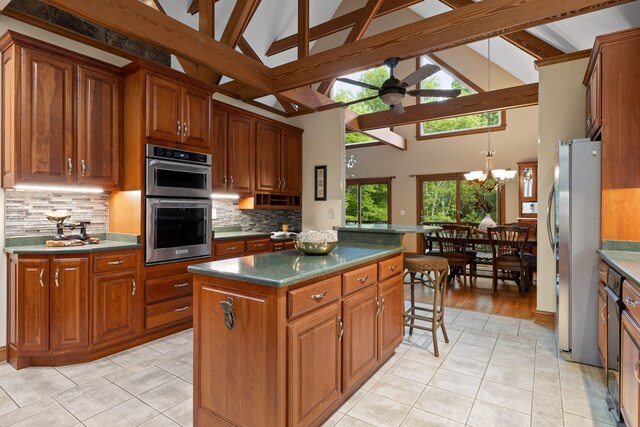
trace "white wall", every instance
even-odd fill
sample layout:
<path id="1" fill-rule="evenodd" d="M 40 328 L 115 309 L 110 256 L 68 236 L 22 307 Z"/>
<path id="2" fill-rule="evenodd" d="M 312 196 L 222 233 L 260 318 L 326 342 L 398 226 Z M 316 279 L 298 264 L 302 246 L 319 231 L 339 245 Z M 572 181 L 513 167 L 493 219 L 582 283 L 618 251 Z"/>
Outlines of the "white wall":
<path id="1" fill-rule="evenodd" d="M 539 107 L 538 184 L 539 211 L 538 224 L 538 239 L 537 296 L 537 311 L 556 312 L 555 260 L 547 236 L 546 212 L 548 205 L 548 195 L 553 182 L 555 150 L 557 141 L 584 137 L 585 131 L 586 88 L 582 84 L 588 61 L 588 57 L 573 61 L 539 67 Z"/>

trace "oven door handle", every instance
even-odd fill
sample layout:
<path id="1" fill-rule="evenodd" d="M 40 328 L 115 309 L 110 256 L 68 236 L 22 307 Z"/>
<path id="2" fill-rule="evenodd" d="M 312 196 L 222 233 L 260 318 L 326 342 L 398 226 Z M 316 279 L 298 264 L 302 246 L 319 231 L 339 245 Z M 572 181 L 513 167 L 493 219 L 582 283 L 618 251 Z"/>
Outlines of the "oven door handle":
<path id="1" fill-rule="evenodd" d="M 198 200 L 192 199 L 176 199 L 170 198 L 166 199 L 154 198 L 147 198 L 152 205 L 180 205 L 176 207 L 186 207 L 191 208 L 207 207 L 211 204 L 207 201 Z"/>
<path id="2" fill-rule="evenodd" d="M 190 171 L 199 170 L 207 171 L 211 169 L 210 165 L 199 164 L 195 163 L 179 162 L 163 160 L 155 159 L 149 159 L 147 164 L 151 167 L 155 167 L 157 165 L 161 165 L 166 167 L 166 169 L 173 170 L 181 171 L 188 170 Z"/>

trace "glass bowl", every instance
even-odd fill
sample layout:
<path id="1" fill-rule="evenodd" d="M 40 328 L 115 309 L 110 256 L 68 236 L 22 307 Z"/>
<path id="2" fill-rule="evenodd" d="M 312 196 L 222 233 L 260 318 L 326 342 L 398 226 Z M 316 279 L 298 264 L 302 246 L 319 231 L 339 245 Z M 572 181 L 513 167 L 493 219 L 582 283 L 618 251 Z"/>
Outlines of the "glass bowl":
<path id="1" fill-rule="evenodd" d="M 334 242 L 320 243 L 304 242 L 296 241 L 295 244 L 296 249 L 306 255 L 324 255 L 328 254 L 335 249 L 338 243 L 337 241 Z"/>

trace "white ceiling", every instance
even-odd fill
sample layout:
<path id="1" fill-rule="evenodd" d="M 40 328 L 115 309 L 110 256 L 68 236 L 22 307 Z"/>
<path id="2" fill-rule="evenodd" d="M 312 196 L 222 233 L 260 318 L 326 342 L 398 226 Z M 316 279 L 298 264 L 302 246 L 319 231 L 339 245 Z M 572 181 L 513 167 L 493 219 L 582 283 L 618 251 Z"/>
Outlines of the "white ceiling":
<path id="1" fill-rule="evenodd" d="M 640 26 L 640 1 L 635 1 L 630 3 L 532 28 L 528 31 L 566 53 L 591 48 L 596 36 L 629 28 Z M 246 39 L 267 66 L 272 67 L 295 60 L 297 52 L 293 49 L 270 57 L 263 55 L 273 41 L 297 32 L 297 2 L 292 0 L 262 0 L 244 34 Z M 538 82 L 538 75 L 533 64 L 534 58 L 500 38 L 493 38 L 491 42 L 491 61 L 525 83 Z M 310 26 L 331 20 L 342 0 L 311 0 L 310 5 Z M 187 14 L 191 0 L 159 0 L 170 16 L 194 28 L 198 27 L 198 17 Z M 221 0 L 216 3 L 215 37 L 219 39 L 231 14 L 235 1 L 231 0 Z M 436 0 L 425 0 L 409 8 L 420 17 L 425 18 L 451 10 Z M 469 47 L 486 57 L 487 53 L 487 41 L 469 43 Z M 267 96 L 265 104 L 275 105 L 275 98 Z M 172 65 L 179 68 L 174 58 Z"/>

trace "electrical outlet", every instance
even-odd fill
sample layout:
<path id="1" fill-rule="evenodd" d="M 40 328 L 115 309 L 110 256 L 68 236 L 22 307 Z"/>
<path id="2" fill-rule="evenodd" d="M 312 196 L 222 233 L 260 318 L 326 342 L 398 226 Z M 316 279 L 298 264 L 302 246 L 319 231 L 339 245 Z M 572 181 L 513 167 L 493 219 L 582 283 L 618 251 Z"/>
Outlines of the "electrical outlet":
<path id="1" fill-rule="evenodd" d="M 328 209 L 328 219 L 334 219 L 335 217 L 335 210 L 333 209 Z"/>
<path id="2" fill-rule="evenodd" d="M 406 212 L 405 210 L 400 210 L 400 215 L 403 216 L 407 213 Z"/>

